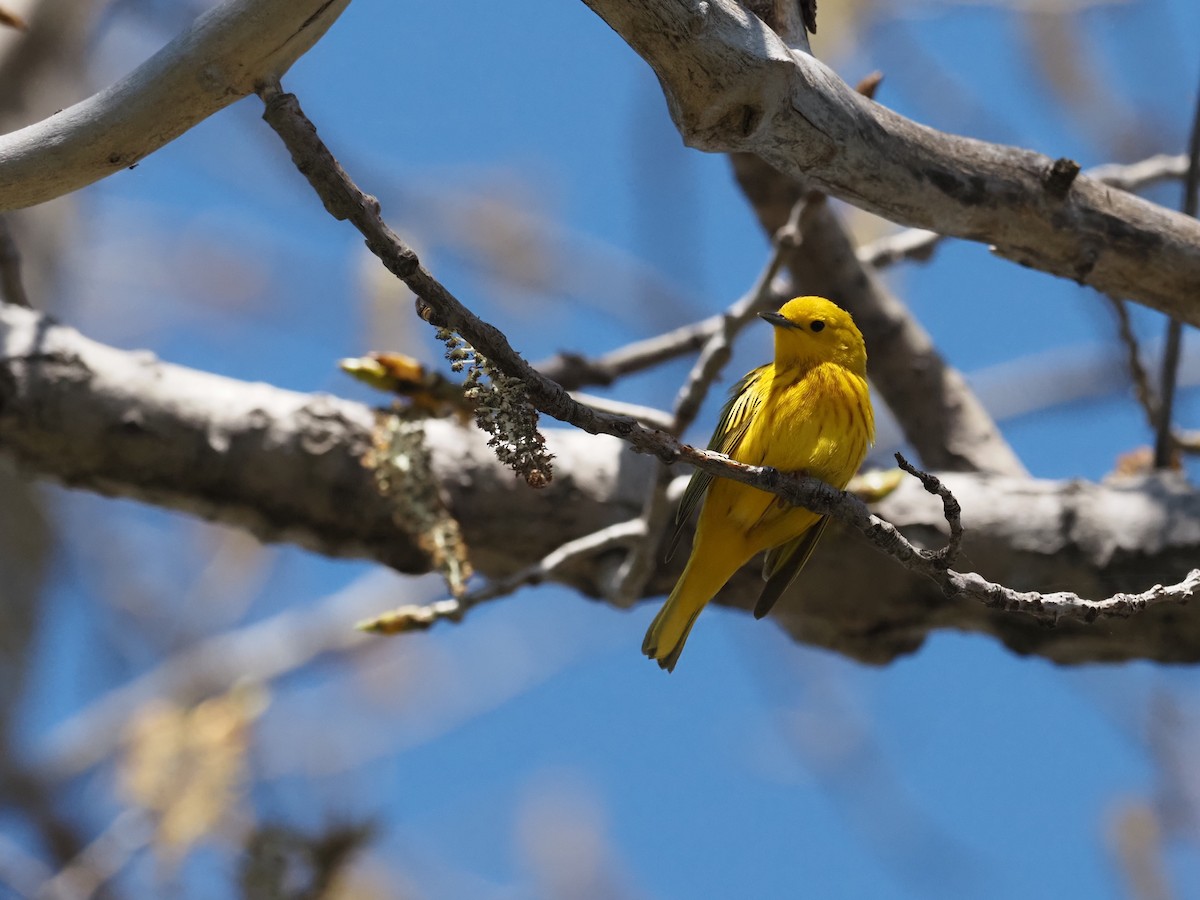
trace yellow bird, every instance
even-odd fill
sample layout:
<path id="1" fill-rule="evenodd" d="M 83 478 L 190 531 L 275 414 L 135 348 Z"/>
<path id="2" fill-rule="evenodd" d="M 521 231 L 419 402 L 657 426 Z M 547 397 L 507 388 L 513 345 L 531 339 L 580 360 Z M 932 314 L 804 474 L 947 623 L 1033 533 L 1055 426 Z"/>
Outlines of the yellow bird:
<path id="1" fill-rule="evenodd" d="M 874 422 L 866 376 L 866 352 L 862 335 L 849 314 L 824 297 L 808 296 L 790 300 L 776 313 L 759 314 L 774 327 L 775 359 L 743 376 L 730 394 L 709 447 L 738 461 L 816 477 L 840 489 L 854 476 L 874 438 Z M 827 517 L 791 505 L 772 494 L 696 470 L 680 505 L 670 555 L 678 541 L 682 524 L 704 496 L 691 554 L 683 574 L 647 631 L 642 652 L 672 672 L 699 613 L 740 567 L 764 550 L 764 587 L 753 614 L 763 618 L 808 560 L 827 523 Z"/>

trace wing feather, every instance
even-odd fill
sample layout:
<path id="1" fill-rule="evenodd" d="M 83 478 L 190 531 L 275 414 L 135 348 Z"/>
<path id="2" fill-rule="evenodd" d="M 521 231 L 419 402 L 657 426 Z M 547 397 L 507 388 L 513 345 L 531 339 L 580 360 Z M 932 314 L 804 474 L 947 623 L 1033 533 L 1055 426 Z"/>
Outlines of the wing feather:
<path id="1" fill-rule="evenodd" d="M 749 372 L 735 384 L 723 408 L 716 428 L 708 445 L 708 449 L 732 456 L 743 438 L 755 413 L 761 404 L 761 392 L 754 389 L 757 383 L 769 367 L 768 363 Z M 669 560 L 677 548 L 684 525 L 713 481 L 713 475 L 697 470 L 693 474 L 679 506 L 676 517 L 676 527 L 669 544 L 665 559 Z"/>
<path id="2" fill-rule="evenodd" d="M 764 560 L 763 576 L 766 582 L 754 609 L 754 618 L 760 619 L 767 615 L 778 599 L 794 581 L 808 561 L 830 520 L 827 514 L 821 517 L 817 522 L 798 537 L 768 551 Z"/>

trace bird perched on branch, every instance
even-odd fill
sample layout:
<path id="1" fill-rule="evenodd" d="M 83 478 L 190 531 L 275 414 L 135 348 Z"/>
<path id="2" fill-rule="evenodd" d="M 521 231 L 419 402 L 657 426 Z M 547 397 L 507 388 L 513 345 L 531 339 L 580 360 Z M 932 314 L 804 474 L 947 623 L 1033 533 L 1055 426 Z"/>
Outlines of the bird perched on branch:
<path id="1" fill-rule="evenodd" d="M 854 476 L 874 438 L 874 422 L 866 376 L 866 353 L 862 335 L 849 314 L 823 297 L 807 296 L 788 301 L 778 312 L 759 315 L 774 327 L 775 360 L 752 371 L 736 383 L 708 447 L 741 462 L 816 477 L 840 489 Z M 690 556 L 683 574 L 646 633 L 642 651 L 667 671 L 673 671 L 692 626 L 703 608 L 740 567 L 765 550 L 763 577 L 766 582 L 753 614 L 763 618 L 808 560 L 827 523 L 827 517 L 787 503 L 771 493 L 696 470 L 677 514 L 677 527 L 668 556 L 674 549 L 684 522 L 700 500 L 704 498 Z"/>

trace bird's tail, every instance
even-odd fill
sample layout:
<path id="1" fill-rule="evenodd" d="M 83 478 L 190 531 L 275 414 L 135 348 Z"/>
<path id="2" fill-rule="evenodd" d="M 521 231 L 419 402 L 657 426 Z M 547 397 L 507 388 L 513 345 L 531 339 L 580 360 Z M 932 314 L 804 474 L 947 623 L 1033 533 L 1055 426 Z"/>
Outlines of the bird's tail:
<path id="1" fill-rule="evenodd" d="M 673 671 L 696 619 L 705 606 L 745 560 L 727 558 L 727 554 L 698 552 L 694 549 L 683 574 L 648 629 L 642 647 L 643 653 L 669 672 Z"/>

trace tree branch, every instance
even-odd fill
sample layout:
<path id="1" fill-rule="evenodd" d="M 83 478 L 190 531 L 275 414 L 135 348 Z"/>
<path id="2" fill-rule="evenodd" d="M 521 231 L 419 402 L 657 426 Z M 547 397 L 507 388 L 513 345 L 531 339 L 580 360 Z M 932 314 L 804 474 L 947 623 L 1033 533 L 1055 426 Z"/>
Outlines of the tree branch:
<path id="1" fill-rule="evenodd" d="M 1085 170 L 1084 176 L 1130 193 L 1158 183 L 1184 178 L 1190 165 L 1187 154 L 1157 154 L 1142 160 L 1126 164 L 1118 163 L 1104 164 Z M 907 259 L 928 260 L 936 247 L 946 236 L 937 232 L 918 228 L 910 228 L 877 239 L 857 249 L 858 257 L 864 264 L 882 268 Z"/>
<path id="2" fill-rule="evenodd" d="M 1129 298 L 1200 326 L 1195 284 L 1200 283 L 1200 222 L 1074 173 L 1078 168 L 1034 152 L 942 133 L 918 124 L 858 95 L 828 68 L 808 55 L 790 51 L 777 35 L 732 0 L 584 0 L 656 71 L 674 121 L 688 145 L 712 152 L 751 152 L 790 176 L 896 222 L 990 244 L 1004 258 Z M 1155 278 L 1146 278 L 1146 259 L 1153 255 Z"/>
<path id="3" fill-rule="evenodd" d="M 364 405 L 321 394 L 303 394 L 234 380 L 162 362 L 149 353 L 122 351 L 99 344 L 35 311 L 0 305 L 0 452 L 33 473 L 74 487 L 140 500 L 248 530 L 264 541 L 287 541 L 327 555 L 370 558 L 410 574 L 429 570 L 426 554 L 393 521 L 394 510 L 360 460 L 370 444 L 374 413 Z M 512 570 L 507 551 L 485 535 L 488 521 L 520 497 L 527 519 L 509 523 L 509 538 L 543 557 L 565 540 L 635 515 L 643 494 L 626 478 L 610 437 L 562 441 L 564 432 L 552 432 L 549 445 L 566 469 L 550 488 L 529 499 L 513 479 L 489 467 L 495 458 L 476 429 L 461 427 L 451 420 L 430 420 L 424 426 L 433 454 L 447 465 L 439 474 L 465 491 L 484 491 L 464 509 L 461 494 L 455 507 L 478 568 L 488 575 Z"/>
<path id="4" fill-rule="evenodd" d="M 593 358 L 573 353 L 562 353 L 536 364 L 537 369 L 570 390 L 589 385 L 610 385 L 624 376 L 650 368 L 700 349 L 722 324 L 723 316 L 715 315 L 650 338 L 638 340 Z M 1105 164 L 1085 171 L 1088 176 L 1123 190 L 1133 191 L 1155 183 L 1182 178 L 1188 169 L 1188 156 L 1159 154 L 1130 164 Z M 936 232 L 913 228 L 903 230 L 863 245 L 855 253 L 864 265 L 883 268 L 908 259 L 927 260 L 944 236 Z M 790 289 L 786 294 L 773 298 L 780 303 L 796 293 Z M 786 197 L 777 201 L 782 207 Z"/>
<path id="5" fill-rule="evenodd" d="M 5 215 L 0 213 L 0 302 L 27 307 L 31 307 L 20 272 L 20 254 Z"/>
<path id="6" fill-rule="evenodd" d="M 265 540 L 290 540 L 325 554 L 370 556 L 403 571 L 424 571 L 425 555 L 410 542 L 398 539 L 396 526 L 359 458 L 370 443 L 372 416 L 367 407 L 320 395 L 305 395 L 237 381 L 160 362 L 149 353 L 126 353 L 94 342 L 46 317 L 18 307 L 0 307 L 0 450 L 40 475 L 74 487 L 137 499 L 244 528 Z M 312 485 L 315 491 L 293 491 L 300 484 Z"/>
<path id="7" fill-rule="evenodd" d="M 1161 469 L 1170 467 L 1176 446 L 1172 426 L 1172 417 L 1183 333 L 1183 324 L 1178 317 L 1172 317 L 1168 322 L 1159 389 L 1159 418 L 1157 423 L 1154 453 L 1154 466 Z M 1186 174 L 1181 207 L 1183 214 L 1195 219 L 1200 198 L 1200 89 L 1194 101 L 1193 117 L 1188 150 L 1188 169 Z"/>
<path id="8" fill-rule="evenodd" d="M 626 375 L 649 369 L 702 348 L 712 336 L 723 327 L 724 315 L 718 314 L 653 337 L 636 341 L 594 358 L 588 358 L 577 353 L 565 352 L 535 364 L 535 368 L 570 391 L 588 385 L 610 385 Z M 780 304 L 788 298 L 776 297 Z"/>
<path id="9" fill-rule="evenodd" d="M 34 205 L 71 192 L 132 165 L 208 117 L 251 92 L 261 80 L 281 77 L 325 32 L 348 4 L 350 0 L 230 0 L 206 13 L 126 78 L 81 102 L 38 123 L 0 137 L 0 211 Z"/>
<path id="10" fill-rule="evenodd" d="M 506 376 L 521 380 L 527 389 L 529 402 L 541 411 L 591 433 L 606 433 L 625 440 L 642 453 L 651 453 L 668 463 L 684 461 L 702 470 L 771 492 L 796 505 L 833 517 L 860 530 L 876 547 L 910 569 L 936 581 L 948 597 L 972 599 L 988 606 L 1029 612 L 1042 619 L 1051 600 L 1037 593 L 1015 591 L 971 573 L 964 574 L 948 569 L 942 555 L 922 553 L 890 523 L 871 515 L 863 501 L 813 478 L 791 475 L 767 467 L 744 465 L 715 452 L 693 448 L 662 432 L 648 429 L 634 420 L 602 413 L 577 403 L 562 388 L 534 369 L 512 348 L 503 332 L 478 318 L 421 265 L 416 253 L 382 222 L 378 201 L 361 191 L 322 142 L 293 95 L 282 93 L 277 83 L 259 88 L 265 104 L 264 118 L 282 138 L 300 172 L 304 174 L 332 216 L 349 220 L 365 237 L 368 248 L 417 295 L 418 312 L 431 324 L 457 332 L 483 353 Z M 1077 617 L 1090 621 L 1097 616 L 1127 616 L 1146 607 L 1132 602 L 1092 601 L 1064 592 L 1053 594 L 1053 618 L 1073 608 Z M 934 481 L 923 475 L 924 485 L 931 490 Z M 1178 588 L 1190 595 L 1190 585 L 1185 583 Z"/>
<path id="11" fill-rule="evenodd" d="M 266 540 L 287 540 L 328 554 L 365 556 L 408 572 L 428 572 L 429 563 L 415 542 L 392 523 L 393 511 L 357 458 L 367 441 L 373 413 L 362 404 L 234 381 L 99 345 L 31 310 L 0 306 L 0 452 L 34 473 L 95 491 L 139 499 L 249 529 Z M 1019 651 L 1071 662 L 1104 659 L 1200 660 L 1200 607 L 1159 604 L 1127 620 L 1109 619 L 1100 628 L 1087 624 L 1089 609 L 1046 629 L 1047 598 L 1020 601 L 1043 616 L 995 612 L 961 592 L 996 601 L 987 584 L 1012 583 L 1020 592 L 1040 584 L 1064 585 L 1091 597 L 1140 592 L 1169 573 L 1186 573 L 1200 553 L 1200 494 L 1174 479 L 1145 478 L 1106 485 L 956 474 L 939 476 L 966 510 L 963 555 L 986 579 L 963 575 L 951 598 L 917 566 L 908 571 L 845 528 L 832 527 L 797 588 L 806 602 L 781 601 L 777 620 L 799 639 L 878 663 L 915 648 L 931 630 L 948 627 L 991 633 Z M 428 446 L 479 573 L 498 579 L 542 561 L 565 542 L 638 517 L 653 462 L 613 438 L 557 429 L 545 431 L 558 466 L 555 481 L 544 491 L 530 491 L 496 460 L 478 431 L 437 419 L 424 424 Z M 835 508 L 886 542 L 889 521 L 911 542 L 934 542 L 948 530 L 940 503 L 909 481 L 876 506 L 876 520 L 860 504 L 823 485 L 737 465 L 716 454 L 690 451 L 707 470 L 784 492 L 792 499 L 822 510 Z M 602 596 L 612 575 L 611 558 L 587 557 L 560 568 L 553 578 L 589 595 Z M 749 568 L 734 578 L 717 602 L 750 609 L 762 584 Z M 647 596 L 669 590 L 682 561 L 659 567 L 646 589 Z"/>

